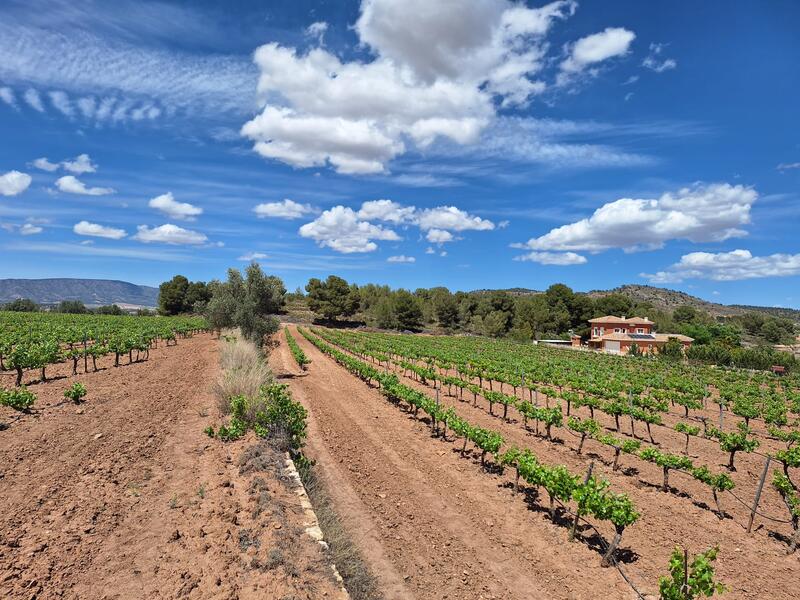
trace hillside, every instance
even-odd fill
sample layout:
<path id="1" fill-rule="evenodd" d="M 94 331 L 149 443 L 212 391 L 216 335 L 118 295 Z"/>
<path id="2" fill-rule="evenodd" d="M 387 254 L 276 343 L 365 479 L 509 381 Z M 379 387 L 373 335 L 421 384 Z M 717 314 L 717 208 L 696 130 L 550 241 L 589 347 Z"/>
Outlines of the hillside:
<path id="1" fill-rule="evenodd" d="M 64 300 L 79 300 L 88 306 L 96 306 L 113 304 L 152 307 L 157 305 L 158 289 L 154 287 L 137 285 L 124 281 L 92 279 L 52 278 L 54 279 L 0 279 L 0 303 L 5 303 L 20 298 L 28 298 L 40 304 L 54 304 Z"/>
<path id="2" fill-rule="evenodd" d="M 778 307 L 771 307 L 744 305 L 727 305 L 711 302 L 683 292 L 654 286 L 630 284 L 607 290 L 593 290 L 585 293 L 590 297 L 596 298 L 615 293 L 622 294 L 629 297 L 636 302 L 647 302 L 660 310 L 671 311 L 680 306 L 687 305 L 715 316 L 734 316 L 741 315 L 747 312 L 757 312 L 785 318 L 800 322 L 800 310 Z M 501 290 L 509 293 L 513 296 L 540 295 L 542 291 L 524 288 L 510 288 Z M 495 290 L 481 289 L 471 292 L 479 294 L 488 293 Z"/>

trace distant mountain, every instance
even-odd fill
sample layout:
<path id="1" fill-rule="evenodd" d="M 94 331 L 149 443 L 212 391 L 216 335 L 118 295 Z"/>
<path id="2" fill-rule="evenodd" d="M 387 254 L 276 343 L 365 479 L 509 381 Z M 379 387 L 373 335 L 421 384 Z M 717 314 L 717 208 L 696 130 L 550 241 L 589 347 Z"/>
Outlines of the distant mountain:
<path id="1" fill-rule="evenodd" d="M 64 300 L 79 300 L 88 306 L 95 306 L 115 304 L 131 306 L 154 307 L 158 301 L 158 288 L 133 284 L 128 282 L 112 280 L 55 278 L 53 279 L 0 279 L 0 303 L 6 303 L 19 298 L 28 298 L 40 304 L 56 304 Z"/>

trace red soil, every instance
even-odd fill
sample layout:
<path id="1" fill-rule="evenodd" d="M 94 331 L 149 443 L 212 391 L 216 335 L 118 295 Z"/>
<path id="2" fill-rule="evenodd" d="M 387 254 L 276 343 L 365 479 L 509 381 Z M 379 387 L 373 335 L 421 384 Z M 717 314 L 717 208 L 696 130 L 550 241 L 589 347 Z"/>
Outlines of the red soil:
<path id="1" fill-rule="evenodd" d="M 587 528 L 576 543 L 567 543 L 567 524 L 552 524 L 545 511 L 547 496 L 529 503 L 508 488 L 513 476 L 483 472 L 476 457 L 460 458 L 460 444 L 433 439 L 425 423 L 412 418 L 330 360 L 293 330 L 295 337 L 312 362 L 306 375 L 301 376 L 283 341 L 270 360 L 276 372 L 288 375 L 293 394 L 310 409 L 309 454 L 320 463 L 332 490 L 336 507 L 356 536 L 367 559 L 384 582 L 388 598 L 633 598 L 637 597 L 615 568 L 601 569 L 598 541 Z M 757 519 L 753 534 L 745 533 L 749 512 L 729 496 L 723 498 L 723 507 L 732 517 L 720 521 L 708 505 L 713 505 L 709 488 L 683 475 L 673 474 L 670 481 L 679 493 L 661 492 L 661 468 L 630 457 L 623 457 L 622 465 L 636 469 L 628 474 L 611 472 L 612 451 L 588 440 L 581 456 L 576 454 L 577 439 L 560 430 L 561 443 L 549 442 L 524 430 L 521 422 L 505 422 L 488 414 L 488 405 L 481 399 L 475 408 L 467 391 L 463 402 L 443 394 L 441 399 L 474 424 L 500 431 L 508 442 L 532 449 L 544 462 L 567 465 L 573 472 L 583 472 L 594 459 L 596 474 L 609 479 L 615 491 L 628 493 L 641 513 L 640 521 L 626 531 L 622 543 L 622 567 L 639 589 L 652 595 L 657 592 L 658 576 L 665 574 L 669 555 L 676 544 L 685 544 L 694 554 L 718 543 L 722 547 L 717 563 L 719 578 L 731 588 L 726 598 L 796 598 L 796 579 L 800 572 L 800 556 L 786 556 L 786 542 L 776 537 L 790 534 L 790 526 Z M 764 461 L 759 456 L 737 455 L 736 494 L 750 501 Z M 689 448 L 695 462 L 719 470 L 727 457 L 710 441 L 693 439 Z M 653 433 L 666 451 L 681 452 L 684 436 L 658 427 Z M 774 490 L 766 490 L 760 510 L 787 519 L 788 513 Z M 433 395 L 432 389 L 405 378 L 404 382 Z M 602 534 L 608 540 L 614 531 L 603 525 Z M 604 425 L 613 426 L 603 415 L 595 414 Z"/>
<path id="2" fill-rule="evenodd" d="M 208 438 L 202 431 L 216 416 L 215 402 L 207 391 L 218 370 L 218 342 L 205 334 L 150 351 L 150 361 L 113 368 L 113 357 L 102 359 L 102 371 L 70 377 L 71 363 L 48 367 L 48 375 L 62 378 L 29 386 L 38 396 L 35 414 L 20 416 L 7 409 L 0 409 L 0 421 L 9 427 L 0 433 L 0 598 L 154 599 L 159 598 L 335 598 L 339 592 L 320 547 L 302 532 L 302 511 L 297 497 L 279 477 L 281 457 L 261 443 L 258 453 L 247 453 L 252 471 L 240 474 L 239 461 L 244 449 L 254 447 L 253 437 L 228 445 Z M 63 401 L 62 393 L 74 380 L 86 384 L 89 393 L 81 407 Z M 14 374 L 2 374 L 0 384 L 12 385 Z M 27 373 L 27 383 L 37 377 Z"/>

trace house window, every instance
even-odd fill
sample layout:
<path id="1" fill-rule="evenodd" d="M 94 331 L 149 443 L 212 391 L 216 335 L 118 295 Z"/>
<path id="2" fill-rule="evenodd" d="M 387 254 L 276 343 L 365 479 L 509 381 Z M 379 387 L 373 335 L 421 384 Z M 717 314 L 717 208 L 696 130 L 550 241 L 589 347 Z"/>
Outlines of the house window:
<path id="1" fill-rule="evenodd" d="M 616 333 L 620 333 L 623 331 L 619 328 L 615 328 L 614 331 Z"/>
<path id="2" fill-rule="evenodd" d="M 636 331 L 636 333 L 640 334 L 644 334 L 645 332 L 644 328 L 637 328 Z"/>

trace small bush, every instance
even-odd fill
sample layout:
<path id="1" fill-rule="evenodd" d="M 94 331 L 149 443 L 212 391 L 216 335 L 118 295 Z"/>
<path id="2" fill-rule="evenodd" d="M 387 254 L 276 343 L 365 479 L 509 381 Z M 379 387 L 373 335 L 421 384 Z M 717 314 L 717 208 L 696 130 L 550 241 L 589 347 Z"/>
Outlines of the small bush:
<path id="1" fill-rule="evenodd" d="M 34 404 L 36 400 L 36 395 L 28 390 L 24 385 L 10 390 L 0 389 L 0 405 L 7 406 L 15 410 L 24 412 L 28 412 Z"/>
<path id="2" fill-rule="evenodd" d="M 88 393 L 86 387 L 82 383 L 76 382 L 63 393 L 64 397 L 71 400 L 76 404 L 80 403 L 83 397 Z"/>
<path id="3" fill-rule="evenodd" d="M 272 382 L 273 377 L 259 349 L 252 343 L 245 340 L 237 339 L 232 342 L 226 342 L 222 347 L 220 358 L 222 373 L 212 388 L 221 414 L 225 415 L 229 414 L 231 406 L 231 398 L 242 396 L 249 398 L 256 398 L 259 394 L 261 387 Z"/>

